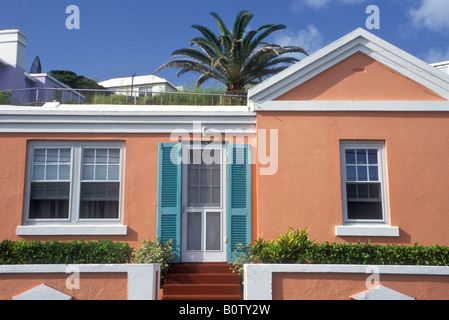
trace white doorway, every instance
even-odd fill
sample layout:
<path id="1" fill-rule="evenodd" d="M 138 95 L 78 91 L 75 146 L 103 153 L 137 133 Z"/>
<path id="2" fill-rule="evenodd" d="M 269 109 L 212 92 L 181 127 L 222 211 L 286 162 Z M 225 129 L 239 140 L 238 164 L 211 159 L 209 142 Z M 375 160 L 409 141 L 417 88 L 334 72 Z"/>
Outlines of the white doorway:
<path id="1" fill-rule="evenodd" d="M 182 193 L 181 240 L 181 262 L 226 262 L 226 242 L 225 177 L 225 154 L 223 145 L 215 143 L 203 144 L 197 143 L 183 145 L 182 156 Z"/>

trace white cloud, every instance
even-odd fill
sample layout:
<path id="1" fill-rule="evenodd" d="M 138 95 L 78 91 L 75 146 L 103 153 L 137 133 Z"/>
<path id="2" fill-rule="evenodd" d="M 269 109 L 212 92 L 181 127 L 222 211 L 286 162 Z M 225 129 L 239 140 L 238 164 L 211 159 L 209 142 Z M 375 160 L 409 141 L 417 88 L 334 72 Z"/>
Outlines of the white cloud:
<path id="1" fill-rule="evenodd" d="M 297 46 L 301 47 L 311 54 L 312 53 L 322 48 L 324 40 L 324 38 L 321 33 L 314 24 L 309 24 L 306 28 L 295 32 L 287 30 L 279 32 L 276 39 L 275 38 L 274 43 L 284 46 Z"/>
<path id="2" fill-rule="evenodd" d="M 413 24 L 417 27 L 421 27 L 423 26 L 437 32 L 449 31 L 449 6 L 447 0 L 421 0 L 420 4 L 410 9 L 409 13 Z"/>

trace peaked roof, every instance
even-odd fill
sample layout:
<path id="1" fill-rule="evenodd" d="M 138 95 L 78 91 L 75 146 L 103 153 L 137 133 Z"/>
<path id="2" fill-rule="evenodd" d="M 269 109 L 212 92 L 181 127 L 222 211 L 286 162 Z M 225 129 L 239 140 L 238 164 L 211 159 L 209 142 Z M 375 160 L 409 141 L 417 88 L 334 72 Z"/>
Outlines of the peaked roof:
<path id="1" fill-rule="evenodd" d="M 249 90 L 249 101 L 258 102 L 271 101 L 294 88 L 356 53 L 360 52 L 383 64 L 410 79 L 424 86 L 438 94 L 443 98 L 449 100 L 449 75 L 385 41 L 362 28 L 359 28 L 355 30 L 304 59 Z"/>
<path id="2" fill-rule="evenodd" d="M 156 84 L 165 83 L 174 88 L 175 86 L 165 79 L 154 75 L 147 75 L 143 76 L 139 76 L 131 77 L 116 78 L 103 81 L 98 83 L 106 88 L 117 87 L 121 87 L 135 85 L 151 85 Z"/>

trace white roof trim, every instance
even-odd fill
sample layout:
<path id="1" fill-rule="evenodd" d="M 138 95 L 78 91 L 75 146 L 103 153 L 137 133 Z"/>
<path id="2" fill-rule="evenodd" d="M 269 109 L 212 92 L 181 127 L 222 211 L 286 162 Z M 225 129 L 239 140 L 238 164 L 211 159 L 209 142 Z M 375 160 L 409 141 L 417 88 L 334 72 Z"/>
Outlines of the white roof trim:
<path id="1" fill-rule="evenodd" d="M 39 133 L 171 133 L 182 131 L 184 132 L 217 133 L 255 134 L 256 130 L 256 114 L 246 107 L 236 106 L 131 106 L 103 105 L 69 105 L 48 103 L 40 107 L 0 106 L 0 133 L 6 132 Z"/>
<path id="2" fill-rule="evenodd" d="M 267 102 L 256 103 L 254 111 L 300 111 L 304 112 L 313 111 L 326 111 L 331 112 L 335 111 L 378 112 L 449 112 L 449 101 L 265 101 Z"/>
<path id="3" fill-rule="evenodd" d="M 449 74 L 442 73 L 441 71 L 361 28 L 359 28 L 350 33 L 267 80 L 249 90 L 249 99 L 253 102 L 263 102 L 272 100 L 305 82 L 310 79 L 357 52 L 361 52 L 403 75 L 435 92 L 444 98 L 449 100 Z"/>

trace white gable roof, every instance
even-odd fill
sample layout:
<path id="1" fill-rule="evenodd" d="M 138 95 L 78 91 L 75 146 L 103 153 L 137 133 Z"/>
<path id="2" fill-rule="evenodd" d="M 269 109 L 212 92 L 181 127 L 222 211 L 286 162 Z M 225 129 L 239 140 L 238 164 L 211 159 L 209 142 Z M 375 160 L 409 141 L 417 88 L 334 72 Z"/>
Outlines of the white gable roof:
<path id="1" fill-rule="evenodd" d="M 154 75 L 147 75 L 143 76 L 135 76 L 134 79 L 131 77 L 116 78 L 103 81 L 98 84 L 106 88 L 129 87 L 133 84 L 135 86 L 160 84 L 164 83 L 174 88 L 176 88 L 165 79 L 159 77 Z"/>
<path id="2" fill-rule="evenodd" d="M 442 97 L 449 100 L 449 75 L 383 40 L 362 28 L 359 28 L 341 38 L 281 72 L 249 90 L 249 100 L 256 103 L 270 101 L 298 86 L 343 60 L 356 53 L 361 52 L 414 81 L 424 86 L 438 94 Z"/>

